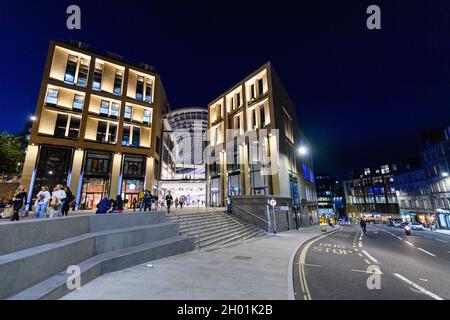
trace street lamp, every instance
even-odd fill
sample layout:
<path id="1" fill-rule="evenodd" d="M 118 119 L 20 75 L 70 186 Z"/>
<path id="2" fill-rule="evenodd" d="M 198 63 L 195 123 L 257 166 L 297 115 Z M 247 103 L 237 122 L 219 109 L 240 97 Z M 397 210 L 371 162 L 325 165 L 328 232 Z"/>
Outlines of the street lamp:
<path id="1" fill-rule="evenodd" d="M 298 150 L 299 155 L 303 156 L 307 155 L 308 151 L 309 150 L 305 147 L 307 146 L 303 146 L 303 145 L 299 147 Z"/>
<path id="2" fill-rule="evenodd" d="M 30 120 L 32 121 L 36 121 L 36 116 L 32 115 L 31 117 L 30 115 Z"/>
<path id="3" fill-rule="evenodd" d="M 442 175 L 444 177 L 448 177 L 449 175 L 449 173 L 447 172 L 443 172 Z"/>

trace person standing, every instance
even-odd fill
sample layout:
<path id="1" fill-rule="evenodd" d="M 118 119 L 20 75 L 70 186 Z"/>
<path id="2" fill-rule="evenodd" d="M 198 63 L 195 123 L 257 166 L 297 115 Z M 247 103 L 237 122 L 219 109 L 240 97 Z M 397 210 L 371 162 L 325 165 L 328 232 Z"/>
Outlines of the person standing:
<path id="1" fill-rule="evenodd" d="M 47 209 L 48 208 L 48 204 L 51 198 L 51 196 L 47 186 L 42 186 L 41 189 L 37 195 L 37 197 L 35 207 L 35 218 L 40 219 L 41 219 L 45 218 Z"/>
<path id="2" fill-rule="evenodd" d="M 99 201 L 98 205 L 97 203 L 97 207 L 96 214 L 105 214 L 111 207 L 111 201 L 109 200 L 107 195 L 105 195 L 101 201 Z"/>
<path id="3" fill-rule="evenodd" d="M 26 203 L 27 195 L 27 193 L 24 186 L 20 185 L 16 191 L 13 198 L 13 215 L 11 219 L 11 221 L 18 221 L 20 220 L 19 216 L 19 212 L 23 207 Z"/>
<path id="4" fill-rule="evenodd" d="M 180 208 L 182 209 L 185 202 L 185 197 L 186 196 L 182 195 L 180 197 L 179 203 L 180 201 Z"/>
<path id="5" fill-rule="evenodd" d="M 70 207 L 71 202 L 74 200 L 74 197 L 72 192 L 68 186 L 65 186 L 64 189 L 65 195 L 66 193 L 66 197 L 65 199 L 62 206 L 62 212 L 63 216 L 68 216 L 68 214 Z"/>
<path id="6" fill-rule="evenodd" d="M 133 208 L 133 212 L 135 212 L 136 211 L 137 201 L 136 197 L 133 197 L 132 204 Z"/>
<path id="7" fill-rule="evenodd" d="M 173 198 L 170 191 L 168 191 L 168 193 L 165 198 L 166 202 L 167 210 L 168 215 L 170 212 L 170 208 L 173 201 Z"/>
<path id="8" fill-rule="evenodd" d="M 123 201 L 121 195 L 117 195 L 116 200 L 115 199 L 113 207 L 111 211 L 113 213 L 122 213 L 123 211 Z"/>
<path id="9" fill-rule="evenodd" d="M 175 199 L 175 207 L 178 208 L 179 203 L 179 199 L 177 196 Z"/>
<path id="10" fill-rule="evenodd" d="M 144 197 L 144 211 L 151 211 L 152 201 L 152 197 L 149 191 L 146 191 Z"/>
<path id="11" fill-rule="evenodd" d="M 56 210 L 58 217 L 62 217 L 62 208 L 64 201 L 66 197 L 66 194 L 62 187 L 63 186 L 59 184 L 58 183 L 53 190 L 51 201 L 51 206 L 49 218 L 53 218 L 54 217 L 54 213 Z"/>

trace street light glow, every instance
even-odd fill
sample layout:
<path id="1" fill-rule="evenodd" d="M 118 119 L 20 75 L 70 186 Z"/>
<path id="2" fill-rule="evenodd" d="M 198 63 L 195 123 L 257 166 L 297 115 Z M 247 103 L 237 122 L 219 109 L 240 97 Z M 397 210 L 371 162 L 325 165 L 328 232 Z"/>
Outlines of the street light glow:
<path id="1" fill-rule="evenodd" d="M 301 156 L 305 156 L 308 152 L 307 148 L 304 146 L 300 146 L 298 150 L 298 152 Z"/>
<path id="2" fill-rule="evenodd" d="M 444 177 L 448 177 L 449 175 L 449 173 L 447 172 L 443 172 L 442 175 Z"/>
<path id="3" fill-rule="evenodd" d="M 32 115 L 31 117 L 30 115 L 30 120 L 32 121 L 36 121 L 36 116 Z"/>

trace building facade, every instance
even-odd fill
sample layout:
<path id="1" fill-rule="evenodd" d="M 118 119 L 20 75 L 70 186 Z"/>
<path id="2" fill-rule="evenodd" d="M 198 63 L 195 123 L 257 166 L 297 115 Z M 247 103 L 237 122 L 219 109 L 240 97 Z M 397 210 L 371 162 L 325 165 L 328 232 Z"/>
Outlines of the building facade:
<path id="1" fill-rule="evenodd" d="M 374 217 L 386 219 L 390 217 L 399 217 L 399 209 L 394 180 L 394 175 L 398 170 L 398 164 L 384 165 L 378 167 L 363 169 L 352 174 L 351 178 L 344 181 L 344 189 L 347 215 L 350 217 Z"/>
<path id="2" fill-rule="evenodd" d="M 423 168 L 427 179 L 429 194 L 429 200 L 430 208 L 432 208 L 434 215 L 438 227 L 444 229 L 450 229 L 450 123 L 443 129 L 439 130 L 440 132 L 436 139 L 431 140 L 425 139 L 424 143 L 424 147 L 421 153 L 421 159 Z"/>
<path id="3" fill-rule="evenodd" d="M 36 107 L 35 118 L 31 133 L 22 176 L 22 183 L 30 190 L 28 204 L 43 184 L 51 188 L 57 184 L 69 185 L 76 198 L 76 207 L 80 209 L 93 209 L 101 198 L 107 195 L 112 198 L 120 194 L 131 203 L 133 198 L 139 199 L 139 193 L 145 189 L 154 190 L 158 184 L 160 158 L 159 154 L 162 128 L 162 115 L 169 111 L 169 106 L 160 77 L 149 65 L 133 65 L 116 54 L 99 54 L 80 43 L 69 43 L 51 42 L 49 49 Z"/>
<path id="4" fill-rule="evenodd" d="M 208 106 L 208 142 L 208 179 L 207 183 L 209 204 L 213 206 L 224 206 L 228 197 L 243 196 L 275 196 L 289 198 L 292 206 L 302 206 L 302 210 L 317 221 L 317 198 L 310 145 L 298 123 L 295 112 L 295 107 L 270 62 L 264 65 L 212 101 Z"/>
<path id="5" fill-rule="evenodd" d="M 318 205 L 319 215 L 333 214 L 335 213 L 333 205 L 334 192 L 336 181 L 330 174 L 322 173 L 316 173 L 316 184 Z"/>
<path id="6" fill-rule="evenodd" d="M 430 200 L 430 191 L 425 170 L 420 166 L 413 166 L 406 164 L 405 169 L 395 174 L 394 179 L 400 213 L 403 221 L 418 221 L 428 226 L 429 224 L 434 222 L 435 218 L 433 211 L 433 207 Z"/>

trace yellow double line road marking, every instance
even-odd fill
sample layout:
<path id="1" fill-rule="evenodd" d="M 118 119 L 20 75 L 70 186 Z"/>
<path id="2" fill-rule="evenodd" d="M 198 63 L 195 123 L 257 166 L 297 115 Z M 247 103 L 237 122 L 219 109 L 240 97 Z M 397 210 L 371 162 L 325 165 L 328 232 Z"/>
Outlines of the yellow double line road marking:
<path id="1" fill-rule="evenodd" d="M 311 245 L 320 240 L 324 238 L 341 230 L 342 229 L 338 229 L 336 230 L 331 232 L 312 240 L 310 240 L 302 250 L 299 260 L 299 268 L 300 280 L 301 288 L 304 294 L 304 299 L 307 300 L 312 300 L 311 296 L 306 279 L 305 271 L 303 266 L 308 265 L 305 261 L 307 252 Z"/>

